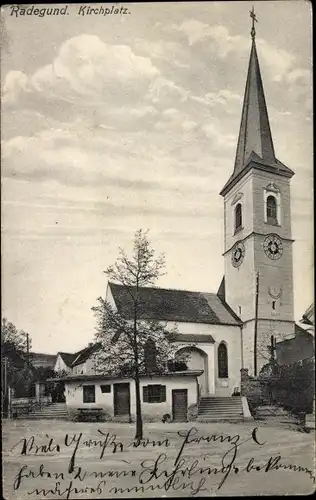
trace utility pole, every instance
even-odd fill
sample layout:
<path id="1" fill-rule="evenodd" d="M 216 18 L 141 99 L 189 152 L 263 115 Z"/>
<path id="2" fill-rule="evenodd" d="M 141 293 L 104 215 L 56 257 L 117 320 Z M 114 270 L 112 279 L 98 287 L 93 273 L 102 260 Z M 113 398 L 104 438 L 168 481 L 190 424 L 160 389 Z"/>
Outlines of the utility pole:
<path id="1" fill-rule="evenodd" d="M 28 405 L 30 405 L 30 382 L 29 378 L 30 372 L 30 358 L 29 339 L 29 333 L 26 333 L 26 340 L 27 358 L 27 379 L 28 377 L 27 384 L 27 389 Z"/>
<path id="2" fill-rule="evenodd" d="M 5 416 L 8 416 L 8 386 L 7 367 L 8 359 L 6 356 L 4 359 L 4 371 L 3 376 L 4 374 L 3 381 L 4 382 L 3 385 L 4 386 L 3 393 L 3 402 L 2 400 L 3 406 L 3 411 Z"/>
<path id="3" fill-rule="evenodd" d="M 258 321 L 258 312 L 259 292 L 259 272 L 257 272 L 256 279 L 256 283 L 255 304 L 255 314 L 254 335 L 254 376 L 257 376 L 257 349 Z"/>
<path id="4" fill-rule="evenodd" d="M 26 339 L 27 355 L 27 366 L 29 371 L 30 362 L 30 358 L 29 360 L 30 357 L 29 346 L 29 335 L 30 334 L 26 333 Z"/>

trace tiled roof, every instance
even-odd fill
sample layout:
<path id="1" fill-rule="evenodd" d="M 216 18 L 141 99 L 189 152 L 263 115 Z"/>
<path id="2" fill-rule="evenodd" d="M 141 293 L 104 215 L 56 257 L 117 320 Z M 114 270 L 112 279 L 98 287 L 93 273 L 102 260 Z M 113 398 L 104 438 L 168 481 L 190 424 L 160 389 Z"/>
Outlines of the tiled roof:
<path id="1" fill-rule="evenodd" d="M 293 363 L 298 361 L 310 358 L 314 355 L 314 341 L 313 336 L 296 325 L 295 324 L 296 335 L 294 338 L 288 339 L 276 343 L 276 354 L 278 363 L 281 365 Z M 301 331 L 297 330 L 300 329 Z"/>
<path id="2" fill-rule="evenodd" d="M 312 303 L 304 313 L 302 318 L 304 323 L 311 325 L 314 325 L 314 303 Z"/>
<path id="3" fill-rule="evenodd" d="M 73 353 L 58 352 L 58 353 L 64 362 L 68 367 L 71 367 L 72 363 L 77 355 L 77 353 Z"/>
<path id="4" fill-rule="evenodd" d="M 105 380 L 115 380 L 119 379 L 132 378 L 129 376 L 119 376 L 104 374 L 80 374 L 76 375 L 66 375 L 62 377 L 48 379 L 47 381 L 54 381 L 61 380 L 66 382 L 74 381 Z M 203 370 L 185 370 L 187 371 L 182 371 L 176 372 L 178 371 L 167 372 L 160 374 L 151 374 L 150 376 L 147 374 L 141 374 L 140 377 L 143 378 L 149 378 L 151 379 L 163 377 L 172 377 L 183 376 L 187 377 L 192 376 L 196 377 L 201 375 L 203 372 Z"/>
<path id="5" fill-rule="evenodd" d="M 82 350 L 77 352 L 74 356 L 74 358 L 71 365 L 72 367 L 83 363 L 95 352 L 100 348 L 101 344 L 100 343 L 97 343 L 90 345 L 86 348 Z"/>
<path id="6" fill-rule="evenodd" d="M 233 325 L 239 325 L 241 322 L 235 313 L 215 294 L 211 293 L 197 292 L 149 287 L 143 287 L 139 289 L 139 318 L 151 320 L 160 320 L 182 322 Z M 127 319 L 133 318 L 133 304 L 130 293 L 134 290 L 132 287 L 127 287 L 109 282 L 109 286 L 118 311 Z"/>
<path id="7" fill-rule="evenodd" d="M 197 342 L 200 343 L 215 343 L 215 341 L 212 335 L 194 334 L 184 334 L 178 333 L 180 334 L 174 334 L 173 339 L 174 341 L 178 342 L 182 342 L 187 343 L 185 342 L 191 343 L 193 344 Z"/>

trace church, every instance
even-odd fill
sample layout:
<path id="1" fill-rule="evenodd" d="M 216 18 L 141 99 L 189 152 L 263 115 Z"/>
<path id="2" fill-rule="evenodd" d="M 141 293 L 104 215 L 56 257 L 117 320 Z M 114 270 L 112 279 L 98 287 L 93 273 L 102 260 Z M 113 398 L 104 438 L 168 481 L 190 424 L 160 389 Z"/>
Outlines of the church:
<path id="1" fill-rule="evenodd" d="M 255 18 L 252 11 L 251 49 L 235 161 L 231 174 L 219 194 L 223 197 L 224 251 L 225 273 L 216 293 L 210 293 L 146 287 L 141 289 L 141 300 L 144 305 L 144 319 L 161 321 L 171 328 L 177 325 L 177 335 L 178 353 L 185 352 L 189 354 L 186 372 L 181 372 L 157 381 L 145 381 L 142 386 L 145 411 L 150 402 L 169 403 L 161 406 L 166 414 L 183 405 L 196 404 L 200 398 L 229 398 L 234 394 L 240 394 L 242 369 L 247 369 L 251 375 L 258 375 L 261 369 L 269 360 L 271 337 L 276 344 L 295 337 L 299 329 L 294 320 L 293 287 L 293 272 L 290 181 L 295 173 L 276 157 L 269 121 L 256 45 Z M 134 395 L 130 393 L 129 382 L 105 380 L 93 374 L 92 362 L 90 356 L 81 363 L 76 362 L 64 367 L 69 374 L 65 380 L 67 404 L 75 408 L 81 403 L 99 404 L 107 398 L 107 408 L 114 404 L 114 415 L 130 411 L 130 400 L 134 400 Z M 132 319 L 132 311 L 128 304 L 128 292 L 124 286 L 108 282 L 106 300 L 126 318 Z M 245 417 L 248 403 L 242 402 L 241 414 Z M 153 413 L 158 411 L 156 404 Z"/>

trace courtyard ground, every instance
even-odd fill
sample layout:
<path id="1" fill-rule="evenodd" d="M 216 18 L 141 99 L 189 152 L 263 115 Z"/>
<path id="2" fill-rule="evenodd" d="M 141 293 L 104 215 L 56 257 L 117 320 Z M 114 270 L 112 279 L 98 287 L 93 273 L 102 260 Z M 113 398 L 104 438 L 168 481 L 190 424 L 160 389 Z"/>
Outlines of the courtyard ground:
<path id="1" fill-rule="evenodd" d="M 19 420 L 15 421 L 4 421 L 2 433 L 3 487 L 6 500 L 70 498 L 70 499 L 95 498 L 220 496 L 226 495 L 243 496 L 265 495 L 310 494 L 314 491 L 314 433 L 306 434 L 282 428 L 271 427 L 253 422 L 236 424 L 220 423 L 197 423 L 171 424 L 155 423 L 145 424 L 144 433 L 145 441 L 135 448 L 133 440 L 135 431 L 135 424 L 101 423 L 78 423 L 53 420 L 40 421 Z"/>

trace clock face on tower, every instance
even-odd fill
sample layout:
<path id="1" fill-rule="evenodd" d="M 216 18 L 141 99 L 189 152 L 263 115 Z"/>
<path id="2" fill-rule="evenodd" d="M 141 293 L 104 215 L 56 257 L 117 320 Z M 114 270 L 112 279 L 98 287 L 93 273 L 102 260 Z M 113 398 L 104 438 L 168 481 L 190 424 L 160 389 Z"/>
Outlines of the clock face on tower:
<path id="1" fill-rule="evenodd" d="M 281 239 L 276 235 L 271 234 L 271 235 L 266 236 L 266 237 L 263 244 L 264 250 L 266 254 L 270 259 L 275 260 L 279 259 L 282 256 L 283 252 L 283 245 Z"/>
<path id="2" fill-rule="evenodd" d="M 239 267 L 243 261 L 245 253 L 245 247 L 243 243 L 241 242 L 237 242 L 233 248 L 231 257 L 232 261 L 232 265 L 235 267 Z"/>

